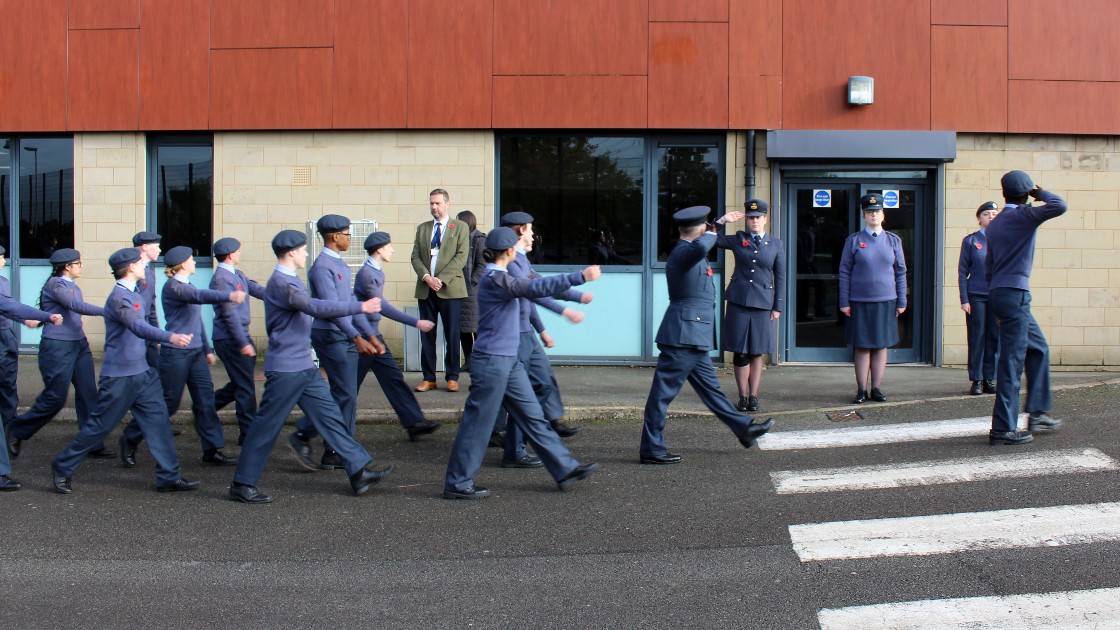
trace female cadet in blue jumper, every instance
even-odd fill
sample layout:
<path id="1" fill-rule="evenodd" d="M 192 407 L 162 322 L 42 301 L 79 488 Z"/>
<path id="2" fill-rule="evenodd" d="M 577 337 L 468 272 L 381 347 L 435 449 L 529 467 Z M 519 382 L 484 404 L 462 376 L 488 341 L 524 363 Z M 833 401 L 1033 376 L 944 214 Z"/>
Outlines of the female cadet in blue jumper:
<path id="1" fill-rule="evenodd" d="M 520 309 L 517 298 L 556 295 L 572 286 L 596 279 L 600 274 L 599 266 L 591 266 L 582 271 L 531 280 L 512 277 L 506 269 L 514 257 L 518 236 L 508 227 L 499 227 L 487 234 L 487 258 L 492 261 L 478 288 L 479 331 L 472 357 L 471 385 L 449 460 L 445 477 L 443 497 L 447 499 L 480 499 L 489 495 L 488 489 L 474 485 L 474 478 L 481 466 L 495 418 L 503 405 L 509 412 L 562 490 L 587 477 L 598 467 L 596 463 L 578 464 L 545 420 L 522 364 L 518 359 Z"/>
<path id="2" fill-rule="evenodd" d="M 97 404 L 89 422 L 81 427 L 79 433 L 61 453 L 52 460 L 52 484 L 56 492 L 66 494 L 72 493 L 71 477 L 88 453 L 98 446 L 128 412 L 137 420 L 156 463 L 157 490 L 161 492 L 194 490 L 199 482 L 182 478 L 158 372 L 146 362 L 146 340 L 183 347 L 189 345 L 192 339 L 190 334 L 171 333 L 152 326 L 145 321 L 146 304 L 137 291 L 137 283 L 144 278 L 145 262 L 136 248 L 126 248 L 113 253 L 108 260 L 116 282 L 104 306 L 105 338 L 105 356 L 100 373 Z"/>
<path id="3" fill-rule="evenodd" d="M 40 305 L 44 311 L 60 314 L 64 319 L 64 325 L 45 327 L 39 347 L 38 363 L 44 386 L 43 390 L 29 410 L 16 417 L 8 427 L 10 454 L 15 457 L 19 455 L 21 441 L 29 439 L 51 420 L 66 403 L 71 383 L 75 391 L 75 406 L 79 424 L 87 424 L 96 403 L 97 392 L 95 371 L 91 351 L 83 328 L 82 315 L 102 316 L 104 308 L 84 302 L 81 288 L 74 282 L 81 276 L 83 268 L 80 252 L 70 248 L 55 250 L 50 258 L 53 268 L 52 274 L 41 290 Z M 105 448 L 103 444 L 89 453 L 90 458 L 114 458 L 117 452 Z"/>
<path id="4" fill-rule="evenodd" d="M 968 374 L 971 381 L 970 394 L 995 393 L 995 359 L 998 348 L 998 328 L 994 312 L 988 306 L 988 287 L 986 275 L 987 240 L 986 229 L 991 221 L 999 214 L 1001 208 L 993 201 L 988 201 L 979 207 L 976 214 L 980 229 L 963 238 L 958 266 L 958 278 L 961 306 L 966 316 L 968 355 Z"/>
<path id="5" fill-rule="evenodd" d="M 377 313 L 381 302 L 375 298 L 360 303 L 352 300 L 333 301 L 310 298 L 296 271 L 305 267 L 308 255 L 306 235 L 296 230 L 283 230 L 273 238 L 272 247 L 278 262 L 266 286 L 265 315 L 269 344 L 264 366 L 266 379 L 259 412 L 250 425 L 229 492 L 230 499 L 250 504 L 269 503 L 273 498 L 260 492 L 256 486 L 279 434 L 291 410 L 298 405 L 330 447 L 340 456 L 355 495 L 363 495 L 373 485 L 392 472 L 393 466 L 378 470 L 369 469 L 372 458 L 356 440 L 311 356 L 309 345 L 313 317 L 330 319 L 361 313 Z M 310 448 L 293 434 L 288 443 L 295 450 Z M 310 458 L 309 452 L 299 455 L 301 460 Z"/>
<path id="6" fill-rule="evenodd" d="M 193 337 L 191 343 L 184 347 L 163 346 L 160 350 L 160 375 L 168 417 L 173 416 L 180 406 L 184 385 L 190 391 L 195 426 L 203 451 L 202 462 L 216 465 L 229 465 L 237 461 L 221 452 L 225 444 L 220 420 L 217 415 L 214 402 L 214 391 L 209 367 L 216 362 L 201 320 L 201 304 L 215 304 L 223 302 L 243 303 L 246 295 L 244 291 L 222 292 L 196 289 L 188 280 L 197 270 L 190 246 L 176 246 L 164 255 L 165 273 L 168 277 L 161 294 L 166 330 L 189 333 Z M 134 467 L 136 448 L 144 437 L 134 418 L 125 429 L 120 441 L 122 460 L 126 467 Z"/>
<path id="7" fill-rule="evenodd" d="M 163 236 L 153 232 L 143 231 L 134 235 L 132 242 L 139 252 L 145 264 L 144 277 L 137 283 L 137 291 L 145 301 L 143 316 L 150 325 L 156 328 L 160 327 L 156 302 L 156 279 L 154 265 L 160 254 L 160 242 Z M 146 359 L 151 367 L 159 369 L 159 344 L 155 342 L 147 342 Z M 177 431 L 172 432 L 177 435 Z"/>
<path id="8" fill-rule="evenodd" d="M 383 316 L 417 328 L 422 332 L 428 332 L 435 326 L 434 322 L 413 317 L 391 305 L 383 296 L 385 277 L 382 264 L 391 261 L 394 251 L 390 236 L 387 232 L 378 231 L 369 235 L 363 245 L 369 257 L 355 277 L 354 296 L 360 301 L 378 297 L 381 301 L 381 312 L 372 314 L 354 316 L 355 321 L 364 318 L 369 329 L 382 346 L 386 347 L 379 326 Z M 416 441 L 420 436 L 432 433 L 441 427 L 441 423 L 427 421 L 411 389 L 405 382 L 401 370 L 387 348 L 381 354 L 360 356 L 358 361 L 357 384 L 359 388 L 370 371 L 372 371 L 402 425 L 407 431 L 410 441 Z"/>
<path id="9" fill-rule="evenodd" d="M 907 308 L 906 265 L 900 237 L 883 229 L 883 209 L 881 196 L 869 193 L 860 199 L 865 228 L 849 236 L 844 243 L 839 266 L 839 309 L 847 318 L 846 337 L 848 345 L 853 348 L 857 393 L 852 403 L 863 404 L 869 396 L 878 403 L 887 400 L 880 389 L 887 365 L 888 347 L 899 343 L 898 318 Z M 867 391 L 870 372 L 870 393 Z"/>
<path id="10" fill-rule="evenodd" d="M 49 321 L 57 326 L 64 323 L 63 315 L 49 313 L 23 304 L 13 299 L 8 279 L 0 276 L 0 426 L 5 427 L 14 419 L 18 403 L 17 387 L 18 365 L 18 344 L 15 333 L 11 325 L 12 320 L 19 321 L 32 328 L 37 327 L 40 321 Z M 10 491 L 19 490 L 20 484 L 9 477 L 11 472 L 9 450 L 6 446 L 0 452 L 0 491 Z M 6 249 L 0 245 L 0 271 L 6 266 Z M 6 445 L 10 442 L 7 431 L 5 431 Z"/>
<path id="11" fill-rule="evenodd" d="M 732 235 L 719 235 L 715 246 L 731 250 L 735 259 L 735 270 L 724 296 L 727 306 L 722 323 L 721 350 L 733 353 L 734 372 L 739 395 L 737 411 L 751 412 L 759 410 L 758 394 L 763 371 L 762 356 L 774 351 L 773 322 L 779 318 L 783 309 L 785 285 L 785 252 L 781 241 L 776 236 L 766 234 L 768 203 L 757 198 L 746 201 L 747 212 L 731 212 L 727 216 L 730 223 L 746 217 L 748 231 L 739 231 Z"/>

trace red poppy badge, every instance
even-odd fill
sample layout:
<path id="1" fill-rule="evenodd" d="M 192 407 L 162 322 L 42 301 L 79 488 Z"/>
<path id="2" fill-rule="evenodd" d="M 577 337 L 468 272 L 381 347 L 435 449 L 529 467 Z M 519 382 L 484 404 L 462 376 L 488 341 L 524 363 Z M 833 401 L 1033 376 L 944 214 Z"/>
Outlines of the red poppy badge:
<path id="1" fill-rule="evenodd" d="M 713 270 L 709 267 L 706 271 L 706 272 L 709 277 L 713 276 Z"/>
<path id="2" fill-rule="evenodd" d="M 860 248 L 866 248 L 867 246 L 866 242 L 860 242 L 859 245 Z"/>
<path id="3" fill-rule="evenodd" d="M 133 306 L 134 310 L 140 311 L 141 307 L 139 303 L 134 303 Z"/>
<path id="4" fill-rule="evenodd" d="M 244 290 L 243 289 L 243 286 L 240 284 L 237 285 L 237 290 L 240 291 Z"/>
<path id="5" fill-rule="evenodd" d="M 976 249 L 980 250 L 983 249 L 983 245 L 980 243 L 976 243 L 975 245 Z"/>

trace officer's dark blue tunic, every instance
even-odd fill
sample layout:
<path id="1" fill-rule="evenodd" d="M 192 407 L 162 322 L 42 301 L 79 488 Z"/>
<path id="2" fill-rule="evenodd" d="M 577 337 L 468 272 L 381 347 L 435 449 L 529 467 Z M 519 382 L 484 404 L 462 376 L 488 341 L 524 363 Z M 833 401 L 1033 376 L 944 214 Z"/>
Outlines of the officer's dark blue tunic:
<path id="1" fill-rule="evenodd" d="M 18 401 L 17 389 L 18 365 L 18 342 L 11 321 L 22 322 L 26 320 L 48 321 L 50 313 L 25 305 L 13 299 L 10 284 L 7 278 L 0 276 L 0 430 L 15 418 Z M 5 443 L 0 451 L 0 475 L 9 475 L 11 471 L 8 449 Z"/>
<path id="2" fill-rule="evenodd" d="M 986 270 L 987 242 L 986 230 L 982 229 L 963 237 L 958 266 L 958 282 L 961 305 L 970 304 L 970 313 L 966 314 L 968 353 L 968 369 L 969 381 L 994 381 L 996 356 L 998 349 L 998 328 L 994 312 L 989 307 L 989 293 Z"/>
<path id="3" fill-rule="evenodd" d="M 715 246 L 731 250 L 735 259 L 735 271 L 724 293 L 727 308 L 722 323 L 720 346 L 722 351 L 753 355 L 767 354 L 774 351 L 773 322 L 770 318 L 772 311 L 784 311 L 785 273 L 785 253 L 781 240 L 774 236 L 763 234 L 755 235 L 748 231 L 740 231 L 732 235 L 719 235 Z M 757 245 L 754 237 L 759 236 Z"/>
<path id="4" fill-rule="evenodd" d="M 254 376 L 256 357 L 242 355 L 240 351 L 245 345 L 254 345 L 249 334 L 251 316 L 249 299 L 239 304 L 224 302 L 214 306 L 213 335 L 214 350 L 221 361 L 229 379 L 228 383 L 214 392 L 215 408 L 219 410 L 236 400 L 236 415 L 241 437 L 246 434 L 249 425 L 257 411 L 257 403 Z M 264 300 L 265 288 L 228 263 L 219 263 L 209 285 L 210 290 L 222 292 L 244 291 L 251 297 Z"/>

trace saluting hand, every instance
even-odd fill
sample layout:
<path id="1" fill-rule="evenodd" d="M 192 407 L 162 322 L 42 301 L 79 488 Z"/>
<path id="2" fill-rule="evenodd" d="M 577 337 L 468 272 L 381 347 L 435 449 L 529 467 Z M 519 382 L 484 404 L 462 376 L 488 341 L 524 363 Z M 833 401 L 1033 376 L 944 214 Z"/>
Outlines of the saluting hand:
<path id="1" fill-rule="evenodd" d="M 362 302 L 362 312 L 366 314 L 373 314 L 381 311 L 381 302 L 380 298 L 374 297 Z"/>
<path id="2" fill-rule="evenodd" d="M 715 223 L 719 224 L 723 224 L 731 222 L 735 222 L 745 218 L 746 214 L 742 211 L 732 211 L 717 219 Z"/>
<path id="3" fill-rule="evenodd" d="M 436 325 L 433 321 L 427 320 L 419 320 L 415 326 L 422 332 L 429 332 L 434 329 Z"/>
<path id="4" fill-rule="evenodd" d="M 243 303 L 246 297 L 246 293 L 243 291 L 234 291 L 229 294 L 230 303 L 239 304 Z"/>
<path id="5" fill-rule="evenodd" d="M 181 347 L 185 347 L 189 345 L 193 338 L 193 334 L 173 333 L 171 336 L 171 343 L 176 346 Z"/>
<path id="6" fill-rule="evenodd" d="M 599 265 L 593 265 L 586 268 L 581 272 L 585 282 L 589 282 L 598 279 L 601 275 L 601 270 Z"/>

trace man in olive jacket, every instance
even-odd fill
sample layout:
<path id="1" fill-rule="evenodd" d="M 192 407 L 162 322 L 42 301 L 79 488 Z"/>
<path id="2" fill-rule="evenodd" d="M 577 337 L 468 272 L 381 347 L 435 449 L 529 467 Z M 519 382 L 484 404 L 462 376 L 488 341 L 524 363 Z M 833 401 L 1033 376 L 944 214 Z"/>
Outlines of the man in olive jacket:
<path id="1" fill-rule="evenodd" d="M 457 392 L 460 367 L 459 329 L 461 302 L 467 295 L 467 284 L 463 274 L 463 269 L 469 250 L 469 226 L 450 217 L 451 206 L 448 191 L 436 189 L 429 194 L 429 205 L 433 220 L 417 225 L 411 262 L 418 279 L 415 294 L 419 304 L 420 318 L 435 322 L 437 316 L 442 320 L 445 346 L 445 375 L 448 391 Z M 414 389 L 419 392 L 436 389 L 436 353 L 437 333 L 434 327 L 430 332 L 421 333 L 421 365 L 424 381 Z"/>

